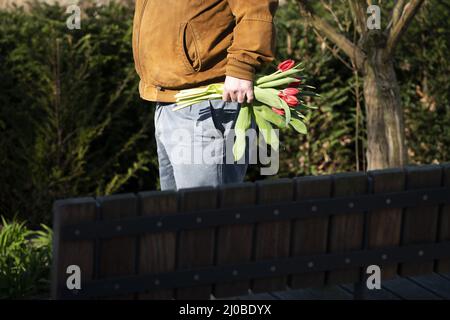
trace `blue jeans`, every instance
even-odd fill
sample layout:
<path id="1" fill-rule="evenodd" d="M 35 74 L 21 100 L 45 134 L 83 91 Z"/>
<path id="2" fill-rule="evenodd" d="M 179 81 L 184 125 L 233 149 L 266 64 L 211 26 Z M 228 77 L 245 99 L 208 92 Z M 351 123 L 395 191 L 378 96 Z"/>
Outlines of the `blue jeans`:
<path id="1" fill-rule="evenodd" d="M 161 190 L 188 188 L 206 186 L 215 186 L 228 183 L 243 182 L 248 166 L 248 157 L 240 163 L 230 163 L 227 153 L 229 158 L 232 153 L 233 137 L 229 132 L 234 128 L 240 108 L 240 104 L 236 102 L 226 102 L 222 100 L 208 100 L 174 111 L 176 104 L 157 102 L 154 116 Z M 247 142 L 247 156 L 249 146 Z"/>

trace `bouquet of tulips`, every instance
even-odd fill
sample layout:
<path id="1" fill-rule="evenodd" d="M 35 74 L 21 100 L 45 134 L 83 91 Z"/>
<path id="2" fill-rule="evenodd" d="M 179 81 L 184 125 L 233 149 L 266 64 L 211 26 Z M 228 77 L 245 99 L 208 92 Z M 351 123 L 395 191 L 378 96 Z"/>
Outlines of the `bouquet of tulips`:
<path id="1" fill-rule="evenodd" d="M 269 75 L 263 76 L 257 79 L 254 88 L 254 102 L 250 105 L 246 103 L 242 104 L 235 127 L 235 133 L 236 139 L 234 143 L 233 150 L 234 157 L 236 161 L 242 157 L 245 152 L 246 142 L 245 138 L 247 129 L 251 126 L 252 119 L 254 119 L 259 131 L 267 144 L 271 145 L 273 149 L 277 150 L 279 145 L 278 137 L 274 130 L 273 126 L 280 128 L 291 128 L 302 134 L 307 134 L 307 129 L 305 123 L 305 115 L 301 112 L 308 107 L 303 98 L 306 96 L 318 96 L 315 92 L 304 90 L 309 88 L 314 89 L 313 87 L 304 84 L 305 77 L 299 74 L 304 70 L 301 67 L 301 63 L 296 65 L 294 60 L 286 60 L 278 65 L 277 71 Z M 188 89 L 180 91 L 175 97 L 177 105 L 174 110 L 177 110 L 205 100 L 218 99 L 222 98 L 223 89 L 224 83 L 216 83 L 203 88 Z"/>

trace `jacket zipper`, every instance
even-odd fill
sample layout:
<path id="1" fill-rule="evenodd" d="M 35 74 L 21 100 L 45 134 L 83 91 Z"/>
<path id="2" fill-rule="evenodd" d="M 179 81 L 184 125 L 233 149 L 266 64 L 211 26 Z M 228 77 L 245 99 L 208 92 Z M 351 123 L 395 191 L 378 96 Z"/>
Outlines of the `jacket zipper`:
<path id="1" fill-rule="evenodd" d="M 145 10 L 146 7 L 149 0 L 144 0 L 144 1 L 140 15 L 138 25 L 137 44 L 136 43 L 137 56 L 136 54 L 137 59 L 137 63 L 139 70 L 140 76 L 144 83 L 146 83 L 142 70 L 141 62 L 140 57 L 140 43 L 141 29 L 142 21 Z"/>

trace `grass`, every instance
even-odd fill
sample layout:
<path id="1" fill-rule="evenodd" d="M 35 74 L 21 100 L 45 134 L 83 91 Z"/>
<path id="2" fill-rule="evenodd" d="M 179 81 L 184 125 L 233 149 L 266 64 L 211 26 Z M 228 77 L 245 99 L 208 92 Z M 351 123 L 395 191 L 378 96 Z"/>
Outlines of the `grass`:
<path id="1" fill-rule="evenodd" d="M 41 224 L 41 230 L 29 230 L 24 222 L 20 222 L 15 219 L 9 222 L 1 216 L 0 233 L 0 299 L 23 299 L 35 296 L 41 296 L 49 291 L 49 282 L 51 259 L 51 246 L 52 232 L 50 228 Z"/>

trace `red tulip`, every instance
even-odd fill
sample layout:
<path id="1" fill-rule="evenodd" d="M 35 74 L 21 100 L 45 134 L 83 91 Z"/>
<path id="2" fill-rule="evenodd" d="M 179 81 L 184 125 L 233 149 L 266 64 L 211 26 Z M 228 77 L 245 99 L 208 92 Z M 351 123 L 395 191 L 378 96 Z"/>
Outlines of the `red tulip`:
<path id="1" fill-rule="evenodd" d="M 285 95 L 292 96 L 293 96 L 297 95 L 300 91 L 296 88 L 287 88 L 281 91 L 281 93 Z"/>
<path id="2" fill-rule="evenodd" d="M 295 78 L 298 80 L 293 82 L 292 82 L 287 86 L 290 88 L 298 88 L 301 84 L 301 79 L 299 78 Z"/>
<path id="3" fill-rule="evenodd" d="M 279 97 L 285 101 L 289 106 L 294 107 L 298 105 L 299 103 L 299 102 L 296 96 L 292 95 L 286 95 L 281 92 L 280 91 Z"/>
<path id="4" fill-rule="evenodd" d="M 283 116 L 285 114 L 284 110 L 275 108 L 276 107 L 272 107 L 272 110 L 276 113 Z"/>
<path id="5" fill-rule="evenodd" d="M 291 69 L 295 66 L 295 61 L 290 59 L 285 61 L 284 61 L 279 64 L 277 69 L 283 72 L 284 72 Z"/>

